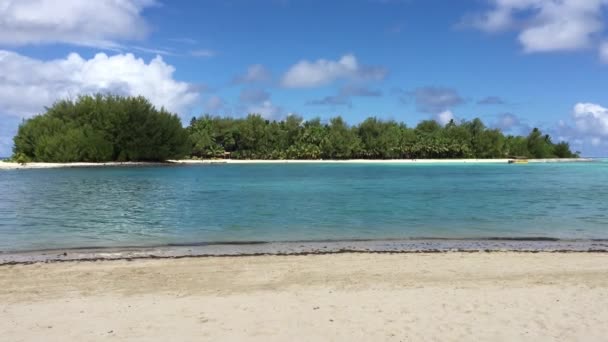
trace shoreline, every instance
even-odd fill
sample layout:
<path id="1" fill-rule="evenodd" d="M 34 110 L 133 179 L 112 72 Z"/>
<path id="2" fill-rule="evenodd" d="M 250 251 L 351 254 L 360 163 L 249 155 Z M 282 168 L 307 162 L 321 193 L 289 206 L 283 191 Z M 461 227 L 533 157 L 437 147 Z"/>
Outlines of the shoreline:
<path id="1" fill-rule="evenodd" d="M 285 256 L 325 255 L 350 253 L 359 254 L 418 254 L 423 253 L 442 254 L 458 252 L 463 253 L 482 253 L 501 252 L 524 253 L 593 253 L 608 254 L 608 239 L 580 240 L 564 240 L 545 238 L 499 238 L 477 239 L 429 239 L 359 240 L 329 241 L 256 242 L 222 242 L 205 244 L 179 245 L 169 245 L 142 247 L 86 247 L 0 252 L 0 266 L 21 264 L 115 260 L 168 259 L 222 257 Z"/>
<path id="2" fill-rule="evenodd" d="M 186 159 L 182 160 L 169 160 L 165 162 L 114 162 L 92 163 L 88 162 L 66 163 L 51 163 L 35 162 L 24 164 L 0 161 L 0 170 L 42 169 L 63 168 L 87 168 L 110 167 L 136 167 L 188 165 L 233 164 L 344 164 L 507 164 L 511 159 L 388 159 L 384 160 L 370 159 L 326 160 L 250 160 L 228 159 L 213 159 L 197 160 Z M 554 159 L 528 159 L 529 163 L 578 163 L 595 162 L 594 158 L 570 158 Z"/>
<path id="3" fill-rule="evenodd" d="M 471 340 L 490 341 L 602 341 L 608 333 L 608 255 L 586 253 L 553 254 L 545 253 L 456 253 L 438 254 L 359 254 L 206 258 L 129 260 L 94 262 L 45 263 L 5 266 L 0 269 L 0 330 L 5 340 L 50 341 L 74 340 L 155 341 L 179 340 L 240 341 L 330 340 L 335 341 L 395 341 L 412 340 L 463 341 Z"/>

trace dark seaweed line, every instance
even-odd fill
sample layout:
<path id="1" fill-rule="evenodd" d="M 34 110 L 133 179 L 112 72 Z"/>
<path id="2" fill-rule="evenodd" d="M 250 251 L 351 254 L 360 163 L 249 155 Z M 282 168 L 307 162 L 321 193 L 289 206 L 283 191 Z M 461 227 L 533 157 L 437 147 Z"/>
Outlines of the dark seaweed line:
<path id="1" fill-rule="evenodd" d="M 129 257 L 100 257 L 86 258 L 64 259 L 51 258 L 41 261 L 18 261 L 0 262 L 0 267 L 7 266 L 58 263 L 81 262 L 95 262 L 128 261 L 144 260 L 165 259 L 178 259 L 219 258 L 237 258 L 248 257 L 271 256 L 290 256 L 294 257 L 303 256 L 316 256 L 346 254 L 424 254 L 475 253 L 519 253 L 536 254 L 540 253 L 563 254 L 597 253 L 604 254 L 608 254 L 608 249 L 590 249 L 584 250 L 571 250 L 567 249 L 547 250 L 531 249 L 527 250 L 509 249 L 435 249 L 401 250 L 387 251 L 377 250 L 343 249 L 332 251 L 315 251 L 293 252 L 283 252 L 271 253 L 267 252 L 253 253 L 225 254 L 200 254 L 171 256 L 153 255 Z"/>
<path id="2" fill-rule="evenodd" d="M 62 251 L 102 250 L 115 250 L 126 251 L 132 249 L 146 249 L 176 247 L 194 247 L 217 246 L 245 246 L 254 245 L 277 244 L 328 243 L 372 242 L 421 242 L 428 241 L 439 242 L 443 241 L 448 242 L 501 242 L 499 241 L 511 242 L 604 242 L 608 243 L 608 238 L 594 239 L 563 239 L 550 237 L 539 236 L 535 237 L 478 237 L 466 238 L 432 237 L 400 238 L 364 239 L 331 239 L 309 240 L 263 241 L 265 240 L 237 241 L 223 241 L 203 242 L 175 243 L 152 245 L 102 246 L 70 247 L 64 248 L 35 249 L 25 250 L 0 251 L 0 255 L 13 254 L 38 253 Z"/>

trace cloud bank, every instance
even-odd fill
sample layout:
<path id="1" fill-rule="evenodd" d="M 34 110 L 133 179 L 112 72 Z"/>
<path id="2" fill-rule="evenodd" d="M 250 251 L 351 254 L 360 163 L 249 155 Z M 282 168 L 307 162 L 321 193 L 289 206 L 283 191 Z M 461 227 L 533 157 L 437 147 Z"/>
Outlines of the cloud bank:
<path id="1" fill-rule="evenodd" d="M 131 54 L 120 54 L 109 56 L 101 52 L 87 60 L 74 52 L 63 59 L 44 61 L 24 56 L 10 51 L 0 50 L 0 113 L 23 117 L 39 113 L 59 99 L 73 98 L 79 95 L 101 92 L 108 92 L 132 96 L 145 96 L 155 105 L 176 112 L 184 110 L 198 99 L 198 92 L 188 83 L 177 81 L 173 78 L 174 67 L 166 63 L 158 56 L 148 62 Z"/>
<path id="2" fill-rule="evenodd" d="M 525 52 L 542 52 L 575 50 L 592 47 L 599 49 L 601 57 L 605 62 L 605 47 L 600 47 L 598 37 L 604 32 L 603 11 L 608 5 L 608 0 L 488 0 L 491 6 L 487 11 L 465 18 L 465 22 L 481 30 L 488 32 L 497 32 L 509 30 L 518 31 L 518 39 Z"/>
<path id="3" fill-rule="evenodd" d="M 77 45 L 112 48 L 119 45 L 117 41 L 143 39 L 150 31 L 149 27 L 141 14 L 144 9 L 156 5 L 156 0 L 96 0 L 92 1 L 70 0 L 2 0 L 0 4 L 0 44 L 12 46 L 19 46 L 31 44 L 65 43 Z"/>

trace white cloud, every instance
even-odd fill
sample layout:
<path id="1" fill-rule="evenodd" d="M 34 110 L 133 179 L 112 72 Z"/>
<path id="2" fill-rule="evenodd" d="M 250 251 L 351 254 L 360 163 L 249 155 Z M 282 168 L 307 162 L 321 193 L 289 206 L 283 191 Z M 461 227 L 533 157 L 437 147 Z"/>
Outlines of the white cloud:
<path id="1" fill-rule="evenodd" d="M 198 97 L 198 92 L 188 83 L 176 81 L 173 77 L 174 67 L 165 63 L 159 55 L 147 63 L 131 54 L 119 54 L 111 56 L 101 53 L 88 60 L 75 53 L 70 54 L 64 59 L 44 61 L 27 57 L 10 51 L 0 50 L 0 113 L 10 114 L 22 117 L 26 117 L 39 112 L 59 99 L 76 97 L 77 95 L 100 92 L 109 92 L 134 96 L 142 95 L 149 99 L 157 107 L 163 106 L 171 111 L 180 112 L 194 103 Z"/>
<path id="2" fill-rule="evenodd" d="M 582 150 L 586 155 L 607 156 L 608 150 L 604 149 L 608 146 L 608 108 L 592 103 L 577 103 L 573 109 L 571 119 L 566 121 L 560 120 L 552 135 L 557 136 L 559 140 L 569 141 L 575 149 Z"/>
<path id="3" fill-rule="evenodd" d="M 282 86 L 289 88 L 306 88 L 322 86 L 329 84 L 340 79 L 376 80 L 383 79 L 386 75 L 386 69 L 375 67 L 361 66 L 354 55 L 348 53 L 336 61 L 321 59 L 311 62 L 307 60 L 302 60 L 291 67 L 284 75 L 282 79 Z"/>
<path id="4" fill-rule="evenodd" d="M 247 113 L 254 114 L 258 114 L 267 119 L 273 120 L 274 119 L 279 119 L 283 113 L 283 109 L 279 106 L 274 105 L 269 99 L 258 104 L 252 105 L 247 108 Z"/>
<path id="5" fill-rule="evenodd" d="M 144 38 L 150 30 L 141 15 L 142 11 L 146 8 L 157 4 L 155 0 L 16 0 L 1 0 L 0 5 L 0 44 L 16 46 L 32 44 L 59 43 L 103 47 L 118 47 L 117 41 L 126 40 L 138 40 Z"/>
<path id="6" fill-rule="evenodd" d="M 493 32 L 511 29 L 519 31 L 519 40 L 526 52 L 540 52 L 566 50 L 574 50 L 594 46 L 596 42 L 594 37 L 603 31 L 602 12 L 603 6 L 608 5 L 608 0 L 489 0 L 493 5 L 490 10 L 473 18 L 472 25 L 487 32 Z"/>
<path id="7" fill-rule="evenodd" d="M 588 136 L 593 136 L 597 138 L 608 138 L 608 109 L 599 105 L 591 103 L 579 103 L 574 106 L 573 117 L 575 125 L 577 131 Z"/>
<path id="8" fill-rule="evenodd" d="M 233 83 L 238 84 L 243 84 L 258 83 L 267 82 L 272 79 L 272 74 L 267 68 L 260 64 L 255 64 L 248 67 L 247 71 L 243 75 L 238 75 L 234 78 Z"/>
<path id="9" fill-rule="evenodd" d="M 435 117 L 435 122 L 436 120 L 439 124 L 444 125 L 448 124 L 451 120 L 456 120 L 455 116 L 454 115 L 450 110 L 447 110 L 437 114 Z"/>

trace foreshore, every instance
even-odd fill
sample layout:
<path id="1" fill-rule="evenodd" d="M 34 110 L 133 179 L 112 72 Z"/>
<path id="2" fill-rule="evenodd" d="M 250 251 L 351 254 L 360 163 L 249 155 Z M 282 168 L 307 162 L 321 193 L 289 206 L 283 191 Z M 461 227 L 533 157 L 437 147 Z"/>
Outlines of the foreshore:
<path id="1" fill-rule="evenodd" d="M 152 246 L 92 247 L 62 248 L 22 251 L 0 251 L 0 265 L 23 264 L 75 261 L 129 260 L 146 259 L 173 259 L 195 257 L 220 257 L 277 256 L 319 255 L 353 253 L 395 254 L 440 253 L 464 252 L 469 253 L 507 252 L 530 253 L 579 253 L 583 252 L 608 254 L 608 240 L 594 239 L 561 240 L 543 237 L 522 237 L 516 238 L 454 239 L 398 239 L 352 240 L 302 241 L 269 242 L 259 241 L 224 242 L 193 244 Z"/>
<path id="2" fill-rule="evenodd" d="M 601 341 L 608 335 L 608 255 L 604 253 L 518 253 L 514 252 L 474 253 L 451 252 L 447 253 L 387 254 L 356 254 L 223 257 L 46 263 L 0 266 L 0 330 L 7 341 L 116 340 L 179 341 L 308 341 L 312 340 L 355 341 L 369 340 L 378 341 L 430 340 L 449 341 L 570 341 L 574 340 Z"/>
<path id="3" fill-rule="evenodd" d="M 227 159 L 209 159 L 197 160 L 188 159 L 184 160 L 170 160 L 164 163 L 158 162 L 115 162 L 93 163 L 80 162 L 76 163 L 43 163 L 37 162 L 22 164 L 11 162 L 6 162 L 0 161 L 0 170 L 37 169 L 62 168 L 82 168 L 105 167 L 135 167 L 156 166 L 179 165 L 232 164 L 326 164 L 330 163 L 335 164 L 436 164 L 503 164 L 508 163 L 510 159 L 398 159 L 376 160 L 359 159 L 343 160 L 249 160 Z M 572 162 L 592 162 L 594 159 L 586 158 L 569 158 L 565 159 L 529 159 L 528 163 L 549 163 Z"/>

